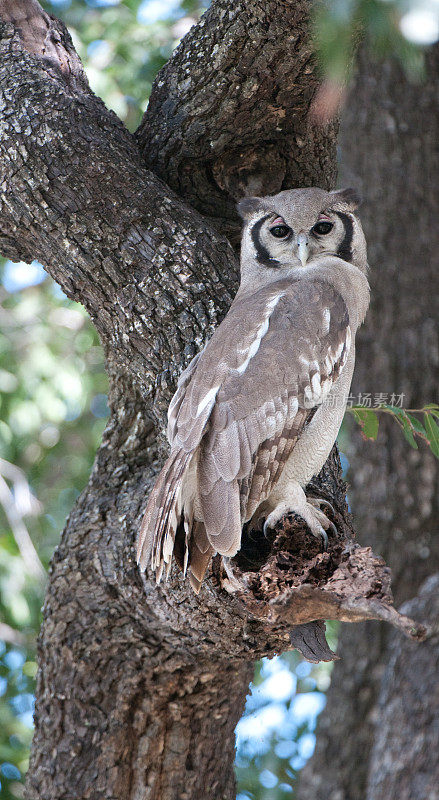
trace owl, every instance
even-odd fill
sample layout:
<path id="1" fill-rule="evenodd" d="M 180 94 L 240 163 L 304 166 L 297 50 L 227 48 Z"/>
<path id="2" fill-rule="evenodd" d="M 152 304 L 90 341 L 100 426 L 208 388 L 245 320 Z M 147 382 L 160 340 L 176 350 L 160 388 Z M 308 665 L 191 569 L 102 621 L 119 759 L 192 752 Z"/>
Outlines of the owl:
<path id="1" fill-rule="evenodd" d="M 293 511 L 324 544 L 332 524 L 322 509 L 324 499 L 307 498 L 304 489 L 325 463 L 337 436 L 347 403 L 355 360 L 355 336 L 369 305 L 368 265 L 365 239 L 357 213 L 358 201 L 353 189 L 328 192 L 318 188 L 286 190 L 274 196 L 244 198 L 237 206 L 243 221 L 239 289 L 228 313 L 207 344 L 182 374 L 168 412 L 168 437 L 172 450 L 151 492 L 139 534 L 137 556 L 142 571 L 149 563 L 159 582 L 163 572 L 168 576 L 173 554 L 197 594 L 212 555 L 231 557 L 239 551 L 243 524 L 273 528 L 283 515 Z"/>

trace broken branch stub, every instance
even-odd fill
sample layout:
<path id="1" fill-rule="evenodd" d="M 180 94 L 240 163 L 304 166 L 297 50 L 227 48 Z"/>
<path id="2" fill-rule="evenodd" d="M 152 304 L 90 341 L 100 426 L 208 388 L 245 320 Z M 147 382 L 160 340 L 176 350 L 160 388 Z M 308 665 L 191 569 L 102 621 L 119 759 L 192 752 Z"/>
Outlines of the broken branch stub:
<path id="1" fill-rule="evenodd" d="M 363 547 L 355 542 L 345 501 L 342 510 L 338 507 L 333 516 L 338 535 L 330 534 L 328 550 L 322 550 L 320 541 L 310 534 L 300 518 L 292 514 L 285 516 L 276 527 L 269 542 L 260 530 L 244 531 L 242 549 L 232 561 L 232 570 L 226 565 L 222 585 L 237 598 L 253 618 L 274 627 L 291 625 L 291 642 L 308 661 L 333 661 L 336 657 L 327 645 L 324 634 L 324 619 L 354 622 L 375 619 L 389 622 L 411 638 L 422 642 L 426 635 L 426 627 L 401 614 L 394 608 L 390 586 L 391 572 L 381 557 L 377 557 L 369 547 Z"/>

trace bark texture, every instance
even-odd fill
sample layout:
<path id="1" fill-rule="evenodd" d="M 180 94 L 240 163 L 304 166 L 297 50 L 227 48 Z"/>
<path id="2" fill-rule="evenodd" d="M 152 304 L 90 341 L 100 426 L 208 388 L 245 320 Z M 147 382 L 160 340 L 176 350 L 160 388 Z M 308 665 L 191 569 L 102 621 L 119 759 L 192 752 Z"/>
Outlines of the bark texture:
<path id="1" fill-rule="evenodd" d="M 379 718 L 371 753 L 367 796 L 368 800 L 379 800 L 383 798 L 427 798 L 431 800 L 439 800 L 439 762 L 438 755 L 439 733 L 438 711 L 439 707 L 439 684 L 438 679 L 439 657 L 439 573 L 427 579 L 414 599 L 403 606 L 404 612 L 415 617 L 420 617 L 431 624 L 432 635 L 422 647 L 409 643 L 398 636 L 390 635 L 388 645 L 388 660 L 383 677 L 378 706 Z"/>
<path id="2" fill-rule="evenodd" d="M 439 176 L 437 83 L 439 75 L 439 47 L 428 53 L 426 82 L 418 86 L 409 82 L 398 65 L 389 61 L 372 65 L 366 49 L 361 53 L 358 72 L 341 124 L 343 178 L 361 189 L 366 200 L 361 212 L 368 242 L 371 268 L 372 306 L 364 329 L 360 332 L 354 392 L 404 392 L 404 407 L 413 408 L 437 400 L 439 355 L 437 321 L 439 231 L 437 224 L 439 201 L 436 189 Z M 437 640 L 417 649 L 382 627 L 368 623 L 343 629 L 338 652 L 343 659 L 336 666 L 326 708 L 319 722 L 316 753 L 303 772 L 299 800 L 432 800 L 437 797 L 439 731 L 437 725 L 439 698 L 431 676 L 438 668 Z M 396 602 L 417 594 L 426 577 L 439 570 L 439 487 L 437 462 L 425 446 L 411 451 L 393 420 L 382 421 L 377 443 L 364 443 L 356 433 L 350 459 L 351 501 L 362 543 L 368 543 L 391 565 Z M 429 607 L 429 617 L 434 621 L 434 588 L 438 585 L 431 580 L 410 606 L 415 617 Z"/>
<path id="3" fill-rule="evenodd" d="M 174 143 L 164 164 L 153 135 L 147 169 L 136 140 L 90 91 L 64 26 L 41 12 L 35 0 L 0 0 L 0 139 L 1 188 L 0 249 L 14 260 L 38 258 L 70 297 L 80 300 L 90 313 L 106 348 L 110 381 L 110 418 L 88 485 L 73 510 L 53 560 L 40 640 L 35 735 L 27 788 L 28 799 L 194 800 L 206 796 L 214 800 L 234 798 L 232 730 L 242 712 L 253 660 L 290 647 L 289 631 L 296 623 L 303 626 L 295 644 L 318 649 L 321 626 L 312 623 L 326 616 L 350 620 L 385 618 L 417 636 L 423 632 L 390 606 L 389 575 L 384 562 L 354 542 L 336 453 L 310 488 L 334 502 L 339 533 L 326 554 L 314 552 L 303 525 L 290 518 L 279 528 L 271 548 L 255 566 L 251 545 L 244 548 L 230 576 L 217 558 L 201 594 L 196 598 L 175 569 L 168 584 L 159 587 L 140 576 L 133 558 L 133 543 L 148 492 L 164 457 L 163 417 L 178 373 L 209 336 L 226 311 L 237 283 L 237 260 L 229 241 L 192 207 L 209 194 L 210 167 L 189 170 L 182 185 L 174 179 L 187 156 L 186 138 L 178 138 L 178 121 L 162 107 L 161 83 L 177 78 L 185 56 L 194 71 L 193 93 L 189 82 L 178 112 L 190 145 L 190 113 L 199 122 L 197 94 L 201 79 L 194 57 L 197 40 L 207 76 L 217 37 L 225 36 L 244 77 L 248 73 L 254 87 L 253 55 L 262 45 L 268 24 L 285 6 L 299 32 L 307 28 L 308 6 L 304 3 L 239 4 L 246 25 L 239 25 L 219 1 L 180 47 L 173 64 L 158 79 L 147 125 Z M 308 43 L 298 35 L 287 54 L 277 28 L 271 39 L 267 75 L 246 111 L 249 129 L 258 132 L 248 147 L 266 146 L 261 133 L 270 89 L 277 103 L 280 71 L 270 85 L 269 72 L 278 57 L 289 74 L 287 108 L 303 121 L 310 94 L 303 97 L 305 78 L 315 86 Z M 315 141 L 319 154 L 310 170 L 308 149 L 299 147 L 282 180 L 330 186 L 334 173 L 334 127 L 320 131 Z M 210 105 L 204 111 L 212 142 L 235 125 L 236 107 L 228 101 L 215 122 Z M 236 87 L 232 64 L 218 62 L 217 79 Z M 218 156 L 224 165 L 238 143 L 225 143 Z M 201 165 L 209 159 L 194 147 L 193 155 Z M 231 199 L 221 212 L 227 229 Z M 297 87 L 293 80 L 291 61 L 297 61 Z M 246 14 L 254 14 L 255 26 L 248 25 Z"/>
<path id="4" fill-rule="evenodd" d="M 336 178 L 335 137 L 338 124 L 332 123 L 324 129 L 309 122 L 308 109 L 319 84 L 310 32 L 308 0 L 294 2 L 254 0 L 216 0 L 198 25 L 193 28 L 156 79 L 145 116 L 137 135 L 147 164 L 174 189 L 220 229 L 237 239 L 241 226 L 235 210 L 235 201 L 245 194 L 273 194 L 285 188 L 316 185 L 332 189 Z"/>

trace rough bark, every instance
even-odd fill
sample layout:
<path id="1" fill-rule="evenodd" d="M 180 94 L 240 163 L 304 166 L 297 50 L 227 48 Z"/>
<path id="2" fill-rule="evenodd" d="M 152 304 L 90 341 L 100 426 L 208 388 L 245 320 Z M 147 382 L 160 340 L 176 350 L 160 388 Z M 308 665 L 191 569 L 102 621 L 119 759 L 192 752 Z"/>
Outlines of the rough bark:
<path id="1" fill-rule="evenodd" d="M 344 179 L 362 188 L 365 202 L 361 211 L 370 251 L 372 306 L 359 342 L 357 368 L 353 391 L 405 393 L 404 407 L 418 407 L 437 399 L 438 367 L 437 313 L 433 299 L 438 296 L 439 202 L 436 189 L 439 176 L 437 82 L 439 74 L 439 49 L 437 45 L 427 56 L 427 80 L 419 86 L 408 81 L 399 66 L 389 61 L 372 66 L 366 50 L 361 53 L 358 73 L 347 104 L 341 128 Z M 439 700 L 429 677 L 437 665 L 437 645 L 415 649 L 383 627 L 368 624 L 343 629 L 338 650 L 342 660 L 336 666 L 326 708 L 318 725 L 316 753 L 303 772 L 299 800 L 423 800 L 437 797 L 437 765 Z M 391 565 L 396 602 L 417 594 L 424 580 L 439 569 L 438 504 L 439 492 L 437 463 L 426 447 L 411 451 L 394 422 L 383 420 L 377 443 L 364 443 L 355 432 L 350 460 L 351 501 L 362 543 L 368 543 Z M 426 588 L 410 607 L 416 616 L 435 603 Z M 405 716 L 395 712 L 402 704 L 406 704 Z M 427 753 L 434 740 L 435 757 Z"/>
<path id="2" fill-rule="evenodd" d="M 88 484 L 72 512 L 53 560 L 40 639 L 35 736 L 27 788 L 28 798 L 147 798 L 154 800 L 208 797 L 224 800 L 234 797 L 232 730 L 241 712 L 249 679 L 249 662 L 290 646 L 289 631 L 294 624 L 305 625 L 326 616 L 342 619 L 386 618 L 417 636 L 423 629 L 396 615 L 390 604 L 389 573 L 382 561 L 354 543 L 336 453 L 310 489 L 326 495 L 335 505 L 339 533 L 326 554 L 315 552 L 315 544 L 296 520 L 286 520 L 256 570 L 245 561 L 253 552 L 246 547 L 234 566 L 235 576 L 228 575 L 217 557 L 200 596 L 195 597 L 175 569 L 168 584 L 156 588 L 148 576 L 142 581 L 133 558 L 133 543 L 146 498 L 164 456 L 163 418 L 178 372 L 210 334 L 227 309 L 237 280 L 236 259 L 230 243 L 160 180 L 168 175 L 150 160 L 160 177 L 147 170 L 135 139 L 90 91 L 70 40 L 60 23 L 40 13 L 37 2 L 1 0 L 0 59 L 0 163 L 2 169 L 0 239 L 1 252 L 13 259 L 39 259 L 70 297 L 80 300 L 89 311 L 107 351 L 110 380 L 110 419 Z M 313 168 L 313 182 L 327 186 L 333 175 L 334 128 L 320 134 L 321 157 Z M 296 151 L 295 176 L 309 176 L 308 152 Z M 260 131 L 257 92 L 247 123 Z M 310 48 L 298 38 L 293 55 L 301 65 Z M 207 42 L 206 29 L 220 24 L 215 16 L 199 25 L 200 41 Z M 187 184 L 176 187 L 196 204 Z M 317 636 L 305 637 L 307 646 L 316 647 Z M 174 146 L 184 160 L 184 140 Z M 227 125 L 220 115 L 216 135 Z M 187 45 L 190 52 L 195 40 L 192 33 Z M 254 48 L 252 28 L 246 36 Z M 279 43 L 279 58 L 287 58 Z M 306 16 L 307 5 L 297 6 Z"/>
<path id="3" fill-rule="evenodd" d="M 378 704 L 379 723 L 376 728 L 371 756 L 366 800 L 380 800 L 384 798 L 394 798 L 439 800 L 439 761 L 438 756 L 439 734 L 438 712 L 439 706 L 439 685 L 438 678 L 439 656 L 439 573 L 425 581 L 415 598 L 403 606 L 403 612 L 431 623 L 432 635 L 422 647 L 409 643 L 398 636 L 390 635 L 387 649 L 388 659 L 383 677 Z"/>
<path id="4" fill-rule="evenodd" d="M 318 86 L 318 77 L 310 32 L 308 0 L 289 2 L 282 0 L 242 0 L 232 3 L 227 0 L 219 0 L 212 4 L 199 25 L 193 28 L 159 74 L 153 88 L 146 114 L 137 134 L 146 163 L 180 195 L 184 197 L 216 226 L 236 239 L 241 226 L 235 210 L 235 200 L 246 194 L 272 194 L 284 188 L 317 185 L 331 189 L 336 178 L 335 139 L 337 122 L 322 128 L 311 123 L 308 117 L 309 106 Z"/>

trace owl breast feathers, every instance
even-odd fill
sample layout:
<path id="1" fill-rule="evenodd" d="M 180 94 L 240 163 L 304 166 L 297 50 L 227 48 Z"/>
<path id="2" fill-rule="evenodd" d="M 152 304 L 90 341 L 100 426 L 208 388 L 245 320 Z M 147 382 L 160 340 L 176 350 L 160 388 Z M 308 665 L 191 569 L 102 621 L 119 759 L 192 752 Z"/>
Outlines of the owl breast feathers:
<path id="1" fill-rule="evenodd" d="M 313 534 L 325 537 L 330 523 L 315 501 L 308 501 L 303 490 L 311 477 L 321 469 L 334 443 L 344 413 L 353 370 L 355 333 L 366 312 L 369 299 L 365 243 L 351 191 L 329 193 L 318 189 L 289 191 L 270 198 L 245 198 L 240 209 L 245 218 L 241 257 L 241 285 L 232 306 L 210 341 L 182 373 L 168 412 L 168 438 L 172 449 L 150 496 L 138 538 L 138 561 L 143 570 L 150 564 L 158 580 L 169 573 L 173 554 L 197 593 L 213 553 L 231 557 L 239 550 L 243 523 L 264 520 L 271 526 L 288 510 L 301 514 Z"/>

